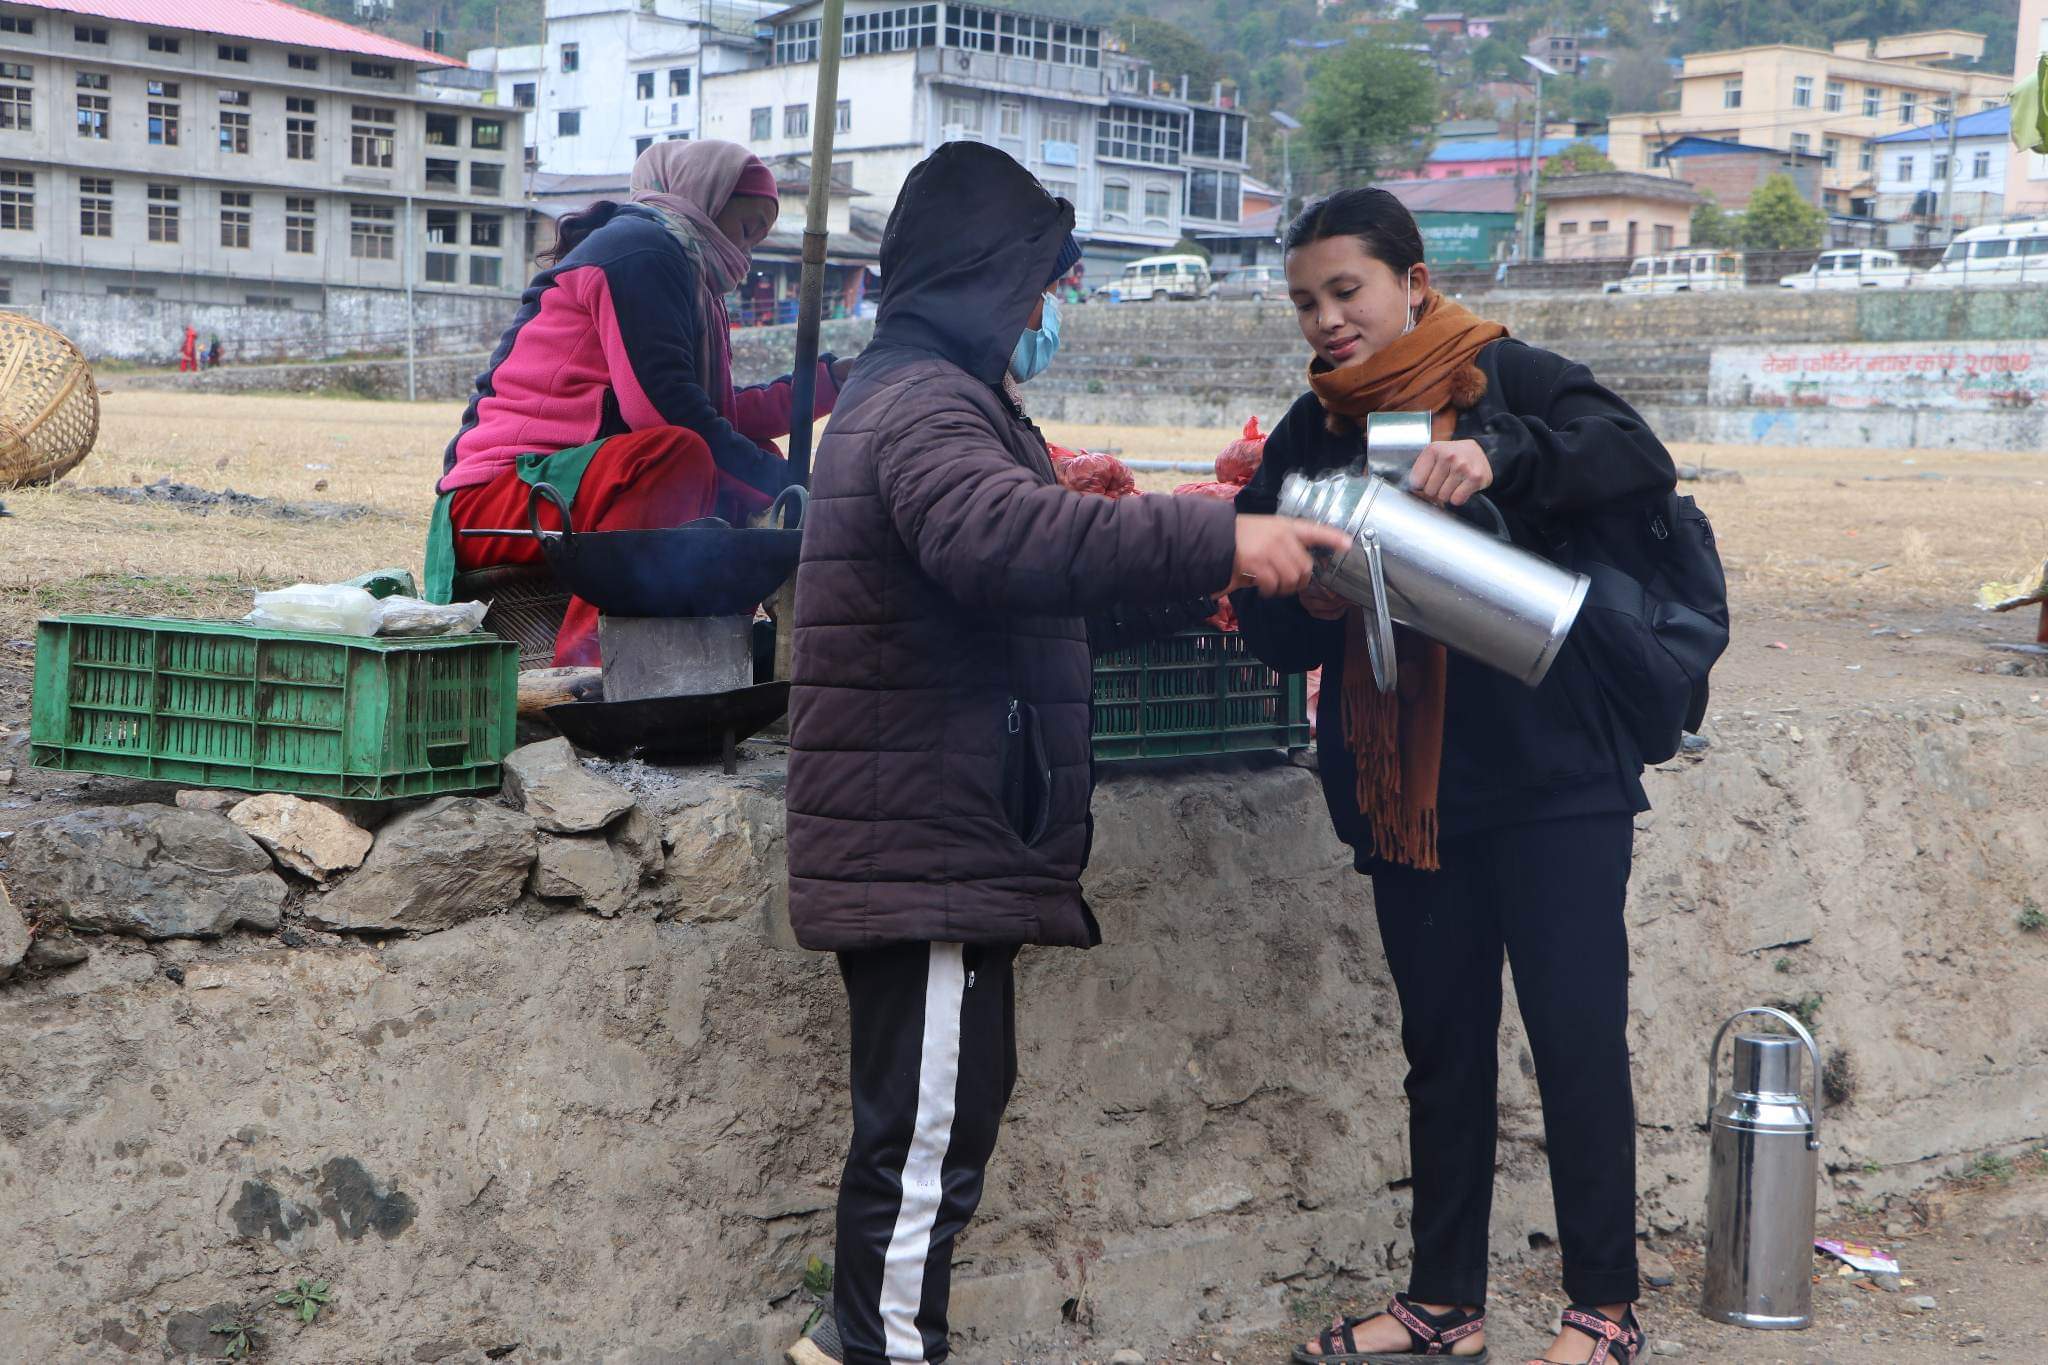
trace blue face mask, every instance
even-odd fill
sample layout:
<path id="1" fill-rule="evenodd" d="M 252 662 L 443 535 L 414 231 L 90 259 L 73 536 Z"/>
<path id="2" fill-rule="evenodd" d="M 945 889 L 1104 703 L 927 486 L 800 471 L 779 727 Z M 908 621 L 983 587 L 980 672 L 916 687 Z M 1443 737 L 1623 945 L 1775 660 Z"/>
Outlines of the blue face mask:
<path id="1" fill-rule="evenodd" d="M 1010 374 L 1019 383 L 1026 382 L 1043 372 L 1049 365 L 1058 349 L 1060 336 L 1060 313 L 1057 299 L 1048 293 L 1045 297 L 1041 325 L 1038 329 L 1027 329 L 1019 337 L 1008 366 Z"/>

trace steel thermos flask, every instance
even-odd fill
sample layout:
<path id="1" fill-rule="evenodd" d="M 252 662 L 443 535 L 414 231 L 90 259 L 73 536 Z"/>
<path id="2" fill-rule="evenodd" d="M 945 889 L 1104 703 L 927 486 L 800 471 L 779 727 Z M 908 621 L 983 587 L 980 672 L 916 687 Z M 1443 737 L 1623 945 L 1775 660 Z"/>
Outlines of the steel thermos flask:
<path id="1" fill-rule="evenodd" d="M 1811 1282 L 1819 1151 L 1816 1122 L 1819 1057 L 1812 1037 L 1796 1019 L 1774 1008 L 1742 1009 L 1723 1023 L 1710 1048 L 1708 1112 L 1710 1156 L 1704 1279 L 1700 1312 L 1711 1320 L 1758 1329 L 1799 1329 L 1811 1325 Z M 1718 1090 L 1718 1061 L 1722 1040 L 1737 1020 L 1749 1015 L 1770 1015 L 1796 1034 L 1739 1032 L 1734 1040 L 1731 1084 L 1725 1093 Z"/>

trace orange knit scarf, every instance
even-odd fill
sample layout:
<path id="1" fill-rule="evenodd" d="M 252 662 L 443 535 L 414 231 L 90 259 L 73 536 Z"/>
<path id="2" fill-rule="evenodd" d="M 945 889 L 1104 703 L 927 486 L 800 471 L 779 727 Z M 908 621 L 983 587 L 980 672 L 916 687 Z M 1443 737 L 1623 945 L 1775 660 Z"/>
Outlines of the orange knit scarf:
<path id="1" fill-rule="evenodd" d="M 1370 825 L 1378 857 L 1427 871 L 1439 868 L 1437 802 L 1445 708 L 1446 651 L 1441 645 L 1403 627 L 1394 631 L 1398 686 L 1393 694 L 1380 693 L 1372 676 L 1363 611 L 1351 611 L 1346 618 L 1343 713 L 1344 740 L 1355 760 L 1359 809 Z M 1485 345 L 1507 335 L 1506 329 L 1431 290 L 1414 329 L 1357 364 L 1335 369 L 1312 364 L 1308 380 L 1338 431 L 1377 411 L 1429 411 L 1435 441 L 1449 438 L 1459 410 L 1472 406 L 1485 392 L 1485 380 L 1472 362 Z"/>

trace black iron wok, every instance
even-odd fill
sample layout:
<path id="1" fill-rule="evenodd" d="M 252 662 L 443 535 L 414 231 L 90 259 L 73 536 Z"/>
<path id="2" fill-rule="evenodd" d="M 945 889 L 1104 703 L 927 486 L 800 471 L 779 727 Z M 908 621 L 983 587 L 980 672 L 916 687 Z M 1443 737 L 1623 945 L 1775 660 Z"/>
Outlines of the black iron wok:
<path id="1" fill-rule="evenodd" d="M 797 566 L 802 540 L 801 523 L 807 500 L 802 487 L 787 488 L 770 509 L 770 519 L 784 524 L 762 528 L 736 528 L 715 517 L 669 529 L 575 532 L 570 529 L 568 504 L 550 484 L 535 483 L 529 496 L 529 525 L 556 577 L 575 594 L 608 614 L 638 617 L 728 616 L 749 614 L 785 582 Z M 539 525 L 538 510 L 542 501 L 553 503 L 564 529 L 548 532 Z"/>

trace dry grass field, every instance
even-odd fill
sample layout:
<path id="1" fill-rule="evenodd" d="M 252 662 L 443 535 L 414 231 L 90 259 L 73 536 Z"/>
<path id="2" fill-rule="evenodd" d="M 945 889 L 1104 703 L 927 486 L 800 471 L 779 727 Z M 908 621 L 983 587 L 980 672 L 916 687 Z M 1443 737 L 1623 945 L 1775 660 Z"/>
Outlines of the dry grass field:
<path id="1" fill-rule="evenodd" d="M 276 396 L 222 397 L 119 389 L 106 395 L 100 444 L 84 465 L 58 486 L 0 494 L 13 517 L 0 521 L 0 642 L 23 639 L 37 614 L 73 610 L 239 615 L 254 589 L 303 579 L 334 580 L 390 564 L 418 569 L 440 451 L 459 418 L 459 405 Z M 2048 551 L 2048 466 L 2039 455 L 1843 449 L 1807 450 L 1695 447 L 1677 454 L 1741 473 L 1742 481 L 1690 485 L 1715 519 L 1737 601 L 1758 611 L 1948 609 L 1967 606 L 1981 581 L 2013 577 Z M 1226 430 L 1054 426 L 1048 434 L 1065 445 L 1119 449 L 1129 458 L 1210 460 L 1236 433 Z M 92 488 L 133 489 L 162 479 L 291 503 L 344 504 L 354 515 L 294 517 L 116 501 Z M 1150 475 L 1146 487 L 1164 491 L 1197 475 Z"/>

